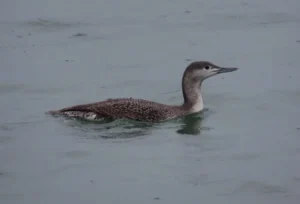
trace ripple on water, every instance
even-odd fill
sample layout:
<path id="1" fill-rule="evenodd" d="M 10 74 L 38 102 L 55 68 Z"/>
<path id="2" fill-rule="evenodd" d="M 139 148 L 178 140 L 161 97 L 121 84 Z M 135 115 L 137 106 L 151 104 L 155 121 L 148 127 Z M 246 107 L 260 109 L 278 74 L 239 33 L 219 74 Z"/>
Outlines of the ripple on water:
<path id="1" fill-rule="evenodd" d="M 241 153 L 234 155 L 230 156 L 230 159 L 234 160 L 245 161 L 253 160 L 261 157 L 262 155 L 261 153 L 255 152 L 250 153 L 252 152 L 247 153 L 247 152 L 245 153 Z"/>
<path id="2" fill-rule="evenodd" d="M 74 151 L 70 151 L 64 152 L 64 156 L 68 157 L 69 158 L 75 158 L 73 159 L 86 157 L 92 154 L 90 153 L 92 152 L 82 150 L 72 150 Z"/>
<path id="3" fill-rule="evenodd" d="M 79 87 L 75 87 L 74 85 L 71 85 L 67 87 L 63 87 L 55 86 L 50 87 L 47 85 L 43 84 L 0 84 L 0 95 L 5 94 L 16 93 L 21 92 L 25 94 L 56 94 L 63 93 L 67 91 L 69 92 L 73 91 L 78 90 Z"/>
<path id="4" fill-rule="evenodd" d="M 11 177 L 13 174 L 14 173 L 6 172 L 1 171 L 1 168 L 0 171 L 0 178 L 4 178 Z"/>
<path id="5" fill-rule="evenodd" d="M 0 130 L 5 131 L 10 131 L 20 128 L 22 128 L 30 126 L 37 126 L 35 125 L 40 124 L 45 122 L 47 121 L 38 120 L 34 120 L 36 121 L 30 121 L 22 122 L 24 121 L 16 122 L 3 123 L 1 124 L 0 122 Z"/>
<path id="6" fill-rule="evenodd" d="M 11 122 L 13 123 L 8 123 L 0 124 L 0 130 L 5 131 L 12 131 L 12 130 L 26 126 L 28 123 L 26 122 Z"/>
<path id="7" fill-rule="evenodd" d="M 21 90 L 25 87 L 24 86 L 23 84 L 0 84 L 0 94 L 4 94 L 13 93 Z"/>
<path id="8" fill-rule="evenodd" d="M 293 180 L 297 182 L 300 182 L 300 177 L 295 176 L 294 178 L 293 176 Z"/>
<path id="9" fill-rule="evenodd" d="M 86 165 L 85 163 L 80 163 L 78 164 L 65 164 L 57 168 L 51 170 L 48 172 L 52 175 L 60 174 L 60 173 L 71 170 L 72 169 L 88 168 L 86 167 L 90 165 Z"/>
<path id="10" fill-rule="evenodd" d="M 0 136 L 0 144 L 5 144 L 9 143 L 15 139 L 15 137 L 9 136 Z M 0 129 L 1 131 L 1 127 Z"/>
<path id="11" fill-rule="evenodd" d="M 61 21 L 53 19 L 48 19 L 38 18 L 40 19 L 29 21 L 27 21 L 21 24 L 25 25 L 29 25 L 30 26 L 39 28 L 44 29 L 48 31 L 49 29 L 54 30 L 63 29 L 77 26 L 82 25 L 83 25 L 83 23 L 77 22 L 73 22 Z"/>
<path id="12" fill-rule="evenodd" d="M 243 183 L 235 189 L 230 193 L 227 195 L 233 195 L 252 194 L 256 195 L 265 194 L 285 194 L 287 193 L 287 189 L 277 185 L 272 185 L 264 183 L 260 181 L 246 181 Z"/>

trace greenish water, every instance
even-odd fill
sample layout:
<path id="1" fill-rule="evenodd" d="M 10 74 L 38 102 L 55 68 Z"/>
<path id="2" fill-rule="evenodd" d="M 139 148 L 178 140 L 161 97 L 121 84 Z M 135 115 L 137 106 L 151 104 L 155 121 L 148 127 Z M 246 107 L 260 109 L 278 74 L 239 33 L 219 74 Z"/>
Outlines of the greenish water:
<path id="1" fill-rule="evenodd" d="M 125 2 L 107 1 L 34 1 L 7 0 L 0 3 L 0 62 L 0 204 L 61 203 L 173 203 L 273 203 L 297 204 L 300 199 L 300 127 L 299 34 L 300 28 L 299 1 L 290 0 L 285 3 L 279 0 L 271 1 L 163 1 L 140 2 L 135 0 Z M 95 123 L 48 116 L 45 112 L 71 105 L 99 101 L 107 98 L 130 97 L 141 98 L 169 104 L 182 104 L 181 77 L 186 66 L 193 60 L 209 60 L 221 66 L 239 66 L 239 71 L 210 78 L 203 83 L 203 93 L 205 109 L 202 113 L 158 124 L 141 123 L 119 120 L 108 123 Z"/>

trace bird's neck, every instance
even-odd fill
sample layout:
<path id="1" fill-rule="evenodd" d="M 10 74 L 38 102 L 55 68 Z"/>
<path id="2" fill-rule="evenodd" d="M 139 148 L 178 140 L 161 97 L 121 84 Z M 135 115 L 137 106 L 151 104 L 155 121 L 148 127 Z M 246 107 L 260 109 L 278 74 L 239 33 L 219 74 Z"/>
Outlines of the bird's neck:
<path id="1" fill-rule="evenodd" d="M 182 89 L 183 93 L 184 103 L 182 106 L 190 113 L 195 113 L 200 111 L 203 110 L 204 106 L 201 92 L 201 88 L 202 82 L 200 81 L 194 82 L 183 78 L 182 83 Z"/>

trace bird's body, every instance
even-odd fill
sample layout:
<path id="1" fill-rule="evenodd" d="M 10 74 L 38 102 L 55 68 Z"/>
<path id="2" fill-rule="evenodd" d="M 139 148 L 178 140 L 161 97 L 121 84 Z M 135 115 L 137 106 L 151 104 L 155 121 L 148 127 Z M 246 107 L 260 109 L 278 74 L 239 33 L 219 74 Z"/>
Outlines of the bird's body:
<path id="1" fill-rule="evenodd" d="M 125 98 L 117 98 L 115 99 L 109 99 L 102 101 L 94 103 L 85 104 L 73 106 L 56 111 L 52 111 L 52 114 L 57 114 L 64 115 L 70 117 L 83 118 L 89 120 L 99 120 L 107 118 L 109 119 L 126 118 L 134 120 L 143 121 L 155 121 L 159 122 L 160 121 L 174 118 L 177 116 L 186 114 L 188 112 L 180 106 L 175 106 L 167 105 L 151 101 L 141 99 Z"/>
<path id="2" fill-rule="evenodd" d="M 108 118 L 111 119 L 125 118 L 140 121 L 155 122 L 159 122 L 171 119 L 198 112 L 203 109 L 203 102 L 201 92 L 201 84 L 204 79 L 216 74 L 226 72 L 234 71 L 238 68 L 221 68 L 209 62 L 200 61 L 192 63 L 185 70 L 182 80 L 182 87 L 184 102 L 182 105 L 168 105 L 142 99 L 124 98 L 108 99 L 100 102 L 78 105 L 72 106 L 55 111 L 49 111 L 50 114 L 55 115 L 62 115 L 70 117 L 79 118 L 90 120 L 99 120 Z M 207 71 L 211 69 L 210 73 Z"/>

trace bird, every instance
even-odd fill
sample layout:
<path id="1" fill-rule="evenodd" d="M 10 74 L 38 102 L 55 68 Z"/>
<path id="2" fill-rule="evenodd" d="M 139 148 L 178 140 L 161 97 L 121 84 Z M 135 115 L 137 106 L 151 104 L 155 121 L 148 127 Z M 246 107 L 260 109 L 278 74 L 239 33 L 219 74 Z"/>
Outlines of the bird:
<path id="1" fill-rule="evenodd" d="M 236 67 L 220 67 L 208 61 L 192 61 L 185 69 L 183 74 L 181 83 L 183 99 L 183 103 L 180 105 L 171 105 L 138 98 L 109 98 L 105 100 L 97 102 L 75 105 L 56 110 L 49 111 L 46 113 L 53 115 L 59 115 L 74 118 L 90 120 L 100 120 L 107 119 L 114 120 L 123 118 L 138 121 L 157 123 L 176 118 L 200 112 L 204 109 L 204 105 L 201 91 L 201 87 L 204 80 L 213 76 L 238 70 Z"/>

